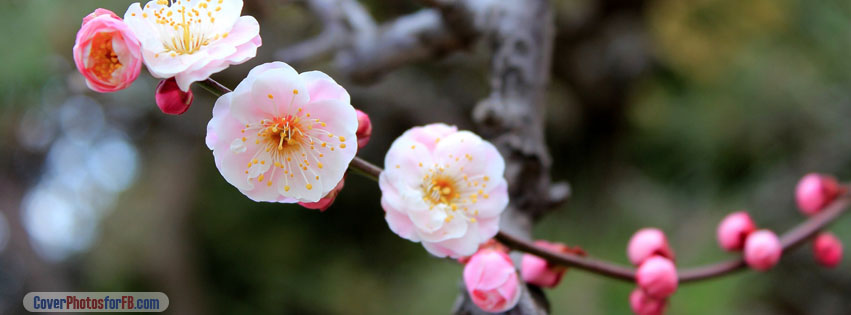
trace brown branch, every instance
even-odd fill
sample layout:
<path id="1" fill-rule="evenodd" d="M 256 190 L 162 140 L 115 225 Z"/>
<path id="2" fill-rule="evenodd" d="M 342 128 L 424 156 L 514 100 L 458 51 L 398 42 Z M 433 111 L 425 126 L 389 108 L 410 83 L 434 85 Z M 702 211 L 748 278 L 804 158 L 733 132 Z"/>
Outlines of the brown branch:
<path id="1" fill-rule="evenodd" d="M 197 82 L 199 86 L 218 97 L 222 96 L 222 95 L 233 91 L 216 81 L 211 78 L 205 79 L 207 80 Z"/>
<path id="2" fill-rule="evenodd" d="M 780 236 L 780 240 L 783 248 L 783 253 L 787 253 L 796 248 L 811 238 L 820 231 L 824 229 L 843 214 L 846 210 L 851 202 L 851 196 L 846 194 L 838 198 L 819 213 L 811 217 Z M 742 258 L 738 258 L 732 260 L 706 266 L 683 270 L 678 272 L 681 283 L 686 283 L 713 278 L 735 272 L 743 269 L 746 265 Z"/>
<path id="3" fill-rule="evenodd" d="M 495 238 L 496 240 L 512 249 L 524 252 L 538 256 L 554 264 L 573 267 L 585 270 L 616 279 L 634 282 L 634 269 L 604 261 L 572 254 L 554 252 L 537 246 L 528 240 L 522 239 L 507 233 L 500 231 Z"/>
<path id="4" fill-rule="evenodd" d="M 381 168 L 362 159 L 356 156 L 354 158 L 348 168 L 354 170 L 363 175 L 373 180 L 377 181 L 379 176 L 382 171 Z"/>
<path id="5" fill-rule="evenodd" d="M 323 24 L 323 29 L 320 34 L 315 37 L 279 50 L 276 54 L 279 59 L 291 63 L 300 63 L 310 61 L 345 48 L 353 41 L 365 38 L 376 32 L 376 24 L 365 8 L 357 0 L 305 0 L 304 2 L 313 13 Z"/>
<path id="6" fill-rule="evenodd" d="M 495 239 L 512 249 L 541 257 L 550 262 L 556 264 L 581 269 L 604 276 L 629 282 L 634 282 L 635 269 L 607 261 L 571 254 L 554 252 L 535 245 L 530 241 L 501 231 L 496 235 Z M 780 236 L 783 252 L 787 253 L 795 249 L 820 231 L 824 229 L 843 214 L 851 203 L 851 195 L 846 194 L 838 198 L 818 214 L 811 217 Z M 742 270 L 746 265 L 742 257 L 709 265 L 678 270 L 680 283 L 690 283 L 722 276 Z M 377 178 L 382 169 L 375 165 L 356 157 L 350 166 L 373 179 Z"/>
<path id="7" fill-rule="evenodd" d="M 535 255 L 555 264 L 581 269 L 604 276 L 629 282 L 634 282 L 634 269 L 606 261 L 572 254 L 554 252 L 534 245 L 531 241 L 500 231 L 495 238 L 511 249 Z M 796 248 L 825 228 L 845 213 L 851 201 L 851 195 L 846 193 L 835 200 L 822 211 L 806 220 L 780 236 L 783 252 L 787 253 Z M 680 283 L 690 283 L 727 275 L 744 269 L 746 265 L 740 256 L 734 259 L 709 265 L 679 270 L 678 274 Z M 382 171 L 380 167 L 356 156 L 348 167 L 371 179 L 376 180 Z M 197 82 L 206 90 L 217 96 L 232 91 L 212 79 Z"/>
<path id="8" fill-rule="evenodd" d="M 473 14 L 469 13 L 467 1 L 433 0 L 425 1 L 431 7 L 400 17 L 377 26 L 365 8 L 355 0 L 307 0 L 308 6 L 323 23 L 323 31 L 316 37 L 280 50 L 275 54 L 282 60 L 292 63 L 304 62 L 331 53 L 335 55 L 336 66 L 354 81 L 365 82 L 373 81 L 388 72 L 403 65 L 442 56 L 450 52 L 468 47 L 479 33 L 473 25 Z"/>

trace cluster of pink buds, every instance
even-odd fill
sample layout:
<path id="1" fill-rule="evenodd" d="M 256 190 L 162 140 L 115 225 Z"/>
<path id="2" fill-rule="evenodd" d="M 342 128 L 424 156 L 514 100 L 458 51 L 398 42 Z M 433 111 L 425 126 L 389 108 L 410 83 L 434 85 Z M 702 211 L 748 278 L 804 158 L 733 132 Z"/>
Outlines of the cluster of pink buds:
<path id="1" fill-rule="evenodd" d="M 743 251 L 744 259 L 751 268 L 760 271 L 770 270 L 780 259 L 783 249 L 781 242 L 775 233 L 765 229 L 759 231 L 747 212 L 741 211 L 730 214 L 722 220 L 718 227 L 717 232 L 718 241 L 721 248 L 727 251 Z M 843 189 L 834 178 L 826 175 L 812 173 L 803 177 L 799 182 L 796 188 L 796 200 L 801 212 L 811 216 L 819 213 L 842 193 Z M 813 251 L 816 261 L 825 267 L 835 267 L 841 261 L 842 251 L 842 243 L 833 235 L 823 231 L 813 240 Z"/>
<path id="2" fill-rule="evenodd" d="M 717 229 L 717 235 L 719 244 L 721 248 L 727 251 L 740 251 L 744 250 L 744 259 L 750 267 L 756 270 L 762 271 L 770 269 L 779 261 L 782 251 L 782 246 L 776 234 L 768 230 L 757 230 L 753 221 L 747 212 L 741 211 L 729 214 L 722 220 Z"/>
<path id="3" fill-rule="evenodd" d="M 627 253 L 629 259 L 637 268 L 635 278 L 638 286 L 629 297 L 631 307 L 634 313 L 640 315 L 656 315 L 663 314 L 667 304 L 667 300 L 676 290 L 678 286 L 677 270 L 674 264 L 674 254 L 669 245 L 666 237 L 661 230 L 653 228 L 644 228 L 635 233 L 628 244 Z"/>
<path id="4" fill-rule="evenodd" d="M 845 192 L 845 188 L 840 185 L 832 176 L 814 173 L 810 173 L 803 177 L 798 183 L 796 189 L 796 200 L 800 210 L 803 214 L 811 216 L 819 213 L 825 209 L 828 205 Z M 815 237 L 812 244 L 815 260 L 820 264 L 828 268 L 834 268 L 841 262 L 843 249 L 841 241 L 829 232 L 822 232 Z"/>

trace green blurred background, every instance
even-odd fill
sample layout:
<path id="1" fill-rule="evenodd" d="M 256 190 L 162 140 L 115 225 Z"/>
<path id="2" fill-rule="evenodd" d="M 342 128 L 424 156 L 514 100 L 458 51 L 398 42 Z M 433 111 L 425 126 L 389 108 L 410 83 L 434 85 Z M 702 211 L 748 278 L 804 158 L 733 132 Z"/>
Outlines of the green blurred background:
<path id="1" fill-rule="evenodd" d="M 183 117 L 161 115 L 153 102 L 155 82 L 145 71 L 131 88 L 112 94 L 91 93 L 74 67 L 70 50 L 82 17 L 101 6 L 122 15 L 130 1 L 36 0 L 0 2 L 0 27 L 6 30 L 0 50 L 0 259 L 0 314 L 24 313 L 20 300 L 29 291 L 164 291 L 171 299 L 170 314 L 446 314 L 457 296 L 461 265 L 429 256 L 420 245 L 398 238 L 385 226 L 376 183 L 351 175 L 334 206 L 324 213 L 288 205 L 253 203 L 224 181 L 203 141 L 214 100 L 199 89 L 193 106 Z M 653 225 L 669 233 L 680 266 L 693 266 L 728 258 L 715 244 L 715 226 L 726 213 L 747 208 L 760 226 L 782 232 L 803 219 L 794 206 L 793 192 L 796 181 L 806 172 L 819 171 L 851 178 L 851 2 L 843 0 L 687 0 L 622 1 L 553 0 L 557 29 L 547 119 L 547 138 L 553 157 L 553 179 L 570 181 L 574 193 L 567 203 L 544 218 L 535 230 L 535 236 L 582 247 L 592 255 L 626 264 L 625 245 L 632 232 Z M 351 91 L 354 105 L 370 114 L 375 128 L 371 142 L 359 155 L 380 165 L 392 139 L 411 126 L 440 121 L 474 130 L 469 114 L 476 102 L 487 94 L 488 49 L 483 43 L 443 59 L 406 66 L 367 86 L 353 85 L 335 69 L 331 58 L 295 66 L 300 70 L 325 70 Z M 682 287 L 671 300 L 670 314 L 851 314 L 851 264 L 847 260 L 831 271 L 815 265 L 808 245 L 787 256 L 777 268 L 765 273 L 747 272 Z M 317 35 L 323 26 L 305 7 L 286 1 L 248 0 L 243 13 L 258 17 L 264 44 L 255 59 L 212 76 L 232 88 L 255 65 L 273 60 L 277 50 Z M 633 286 L 572 269 L 558 288 L 546 291 L 554 314 L 629 314 L 627 297 Z M 422 9 L 414 1 L 362 1 L 380 22 Z M 842 218 L 831 229 L 841 240 L 851 242 L 851 218 Z"/>

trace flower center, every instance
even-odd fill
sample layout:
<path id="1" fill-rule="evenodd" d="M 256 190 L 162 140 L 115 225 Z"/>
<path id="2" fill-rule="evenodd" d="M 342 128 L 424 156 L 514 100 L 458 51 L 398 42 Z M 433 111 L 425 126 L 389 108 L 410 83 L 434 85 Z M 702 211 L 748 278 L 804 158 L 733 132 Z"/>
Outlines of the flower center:
<path id="1" fill-rule="evenodd" d="M 217 0 L 217 4 L 213 9 L 211 0 L 197 0 L 195 6 L 187 7 L 190 1 L 173 0 L 171 4 L 166 0 L 158 0 L 157 4 L 163 6 L 153 11 L 155 22 L 161 26 L 161 33 L 166 33 L 161 37 L 165 52 L 173 57 L 177 55 L 192 54 L 216 40 L 227 37 L 229 33 L 212 34 L 217 15 L 222 9 L 220 5 L 224 0 Z M 147 19 L 147 14 L 142 15 Z"/>
<path id="2" fill-rule="evenodd" d="M 285 117 L 274 117 L 271 121 L 264 124 L 265 126 L 258 135 L 259 136 L 266 139 L 266 152 L 277 151 L 282 153 L 286 150 L 296 148 L 297 146 L 305 136 L 302 130 L 301 122 L 299 117 L 294 117 L 290 114 Z"/>
<path id="3" fill-rule="evenodd" d="M 489 194 L 484 192 L 490 179 L 487 175 L 468 175 L 464 170 L 462 163 L 473 161 L 473 156 L 467 153 L 463 156 L 455 156 L 449 153 L 448 158 L 442 165 L 437 163 L 430 167 L 419 161 L 418 167 L 427 168 L 420 185 L 423 195 L 422 199 L 428 205 L 430 210 L 442 205 L 447 214 L 445 221 L 450 223 L 457 215 L 475 223 L 479 212 L 477 206 L 480 197 L 484 199 L 489 199 Z M 417 145 L 413 145 L 410 149 L 415 149 Z M 395 166 L 400 169 L 400 164 Z"/>
<path id="4" fill-rule="evenodd" d="M 433 205 L 442 204 L 453 206 L 456 199 L 460 197 L 460 194 L 457 188 L 456 181 L 448 176 L 443 174 L 436 174 L 425 180 L 422 186 L 424 194 L 428 202 L 429 202 Z"/>
<path id="5" fill-rule="evenodd" d="M 92 38 L 91 47 L 89 55 L 90 67 L 91 72 L 98 78 L 104 81 L 111 81 L 113 73 L 122 67 L 112 46 L 113 33 L 103 32 L 99 32 Z"/>
<path id="6" fill-rule="evenodd" d="M 251 141 L 259 147 L 246 167 L 245 174 L 270 187 L 274 184 L 272 180 L 278 172 L 283 172 L 283 191 L 290 191 L 290 185 L 298 183 L 304 184 L 307 190 L 311 190 L 316 183 L 321 183 L 320 173 L 323 168 L 323 162 L 326 158 L 326 154 L 333 154 L 337 148 L 344 150 L 347 146 L 345 136 L 336 135 L 325 129 L 328 125 L 300 107 L 289 114 L 274 114 L 270 120 L 264 119 L 257 123 L 248 123 L 241 131 L 242 137 L 234 140 L 231 148 L 236 154 L 245 151 L 244 143 Z M 268 94 L 269 101 L 274 101 L 274 95 Z M 293 90 L 293 98 L 298 94 L 298 90 Z M 339 140 L 339 144 L 334 143 Z"/>

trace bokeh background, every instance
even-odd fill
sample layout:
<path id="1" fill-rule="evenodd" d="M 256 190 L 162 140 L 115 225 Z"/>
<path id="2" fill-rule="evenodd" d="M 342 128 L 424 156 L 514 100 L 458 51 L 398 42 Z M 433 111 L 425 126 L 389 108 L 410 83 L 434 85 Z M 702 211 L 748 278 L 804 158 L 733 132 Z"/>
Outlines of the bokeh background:
<path id="1" fill-rule="evenodd" d="M 82 17 L 101 6 L 122 14 L 133 1 L 37 0 L 0 2 L 0 26 L 5 30 L 0 53 L 0 314 L 22 314 L 21 298 L 28 291 L 163 291 L 171 298 L 169 314 L 448 314 L 457 295 L 462 266 L 429 256 L 420 246 L 397 237 L 385 226 L 376 183 L 351 175 L 335 205 L 323 214 L 294 206 L 251 202 L 222 179 L 203 140 L 214 99 L 198 88 L 193 108 L 180 117 L 162 115 L 155 106 L 153 94 L 157 81 L 144 72 L 131 88 L 112 94 L 91 93 L 73 66 L 71 48 Z M 714 227 L 726 213 L 747 208 L 759 225 L 783 232 L 804 218 L 794 208 L 793 191 L 796 180 L 809 171 L 827 172 L 849 180 L 851 171 L 851 2 L 843 0 L 633 0 L 554 0 L 557 30 L 547 118 L 547 141 L 554 159 L 553 179 L 570 181 L 574 193 L 567 203 L 544 218 L 534 235 L 582 247 L 593 255 L 626 264 L 625 245 L 632 232 L 647 225 L 662 228 L 669 234 L 681 266 L 693 266 L 728 258 L 715 244 Z M 296 66 L 298 70 L 323 69 L 349 88 L 355 106 L 371 114 L 375 128 L 371 143 L 359 155 L 380 165 L 392 139 L 411 126 L 440 121 L 473 130 L 469 112 L 487 93 L 487 50 L 481 42 L 468 51 L 401 68 L 371 85 L 353 85 L 335 69 L 331 57 Z M 746 272 L 681 288 L 671 301 L 670 314 L 851 314 L 851 263 L 847 260 L 833 271 L 817 267 L 806 245 L 768 273 Z M 285 0 L 247 0 L 244 12 L 258 18 L 264 43 L 255 59 L 213 76 L 232 88 L 254 65 L 274 60 L 276 51 L 317 35 L 323 25 L 302 6 Z M 633 286 L 572 269 L 557 289 L 547 291 L 554 314 L 629 314 L 627 297 Z M 361 1 L 382 22 L 421 9 L 415 1 Z M 851 218 L 842 218 L 830 230 L 851 245 Z"/>

